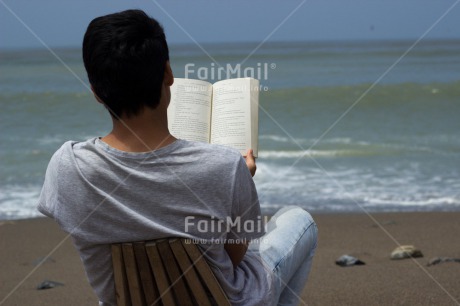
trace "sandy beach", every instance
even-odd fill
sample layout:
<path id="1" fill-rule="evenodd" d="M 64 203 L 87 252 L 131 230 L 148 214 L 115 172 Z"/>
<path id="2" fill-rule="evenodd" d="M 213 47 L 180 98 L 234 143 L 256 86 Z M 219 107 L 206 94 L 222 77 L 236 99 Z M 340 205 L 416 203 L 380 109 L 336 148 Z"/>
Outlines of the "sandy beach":
<path id="1" fill-rule="evenodd" d="M 327 214 L 313 215 L 319 227 L 319 244 L 308 284 L 302 295 L 303 305 L 460 305 L 460 263 L 449 262 L 427 267 L 428 260 L 435 257 L 447 257 L 460 258 L 459 234 L 460 230 L 460 212 L 432 212 L 430 213 L 380 213 L 371 215 L 381 225 L 379 226 L 366 214 Z M 82 264 L 71 242 L 52 220 L 44 218 L 14 221 L 0 221 L 0 262 L 1 266 L 0 281 L 0 305 L 97 305 L 97 300 L 86 280 Z M 415 259 L 389 260 L 390 253 L 399 244 L 412 244 L 421 250 L 424 257 Z M 361 266 L 339 267 L 334 261 L 344 253 L 357 257 L 367 264 Z M 36 287 L 46 279 L 64 284 L 55 288 L 37 291 Z M 42 264 L 37 264 L 51 252 L 50 258 Z"/>

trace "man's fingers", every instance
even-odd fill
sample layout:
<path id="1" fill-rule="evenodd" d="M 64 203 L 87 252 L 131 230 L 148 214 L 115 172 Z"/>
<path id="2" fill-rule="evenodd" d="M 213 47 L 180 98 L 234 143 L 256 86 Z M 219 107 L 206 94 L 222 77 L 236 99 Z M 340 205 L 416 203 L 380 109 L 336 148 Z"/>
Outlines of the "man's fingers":
<path id="1" fill-rule="evenodd" d="M 256 166 L 255 159 L 253 155 L 253 151 L 252 149 L 248 149 L 246 153 L 245 160 L 248 168 L 252 176 L 254 176 L 256 171 Z"/>

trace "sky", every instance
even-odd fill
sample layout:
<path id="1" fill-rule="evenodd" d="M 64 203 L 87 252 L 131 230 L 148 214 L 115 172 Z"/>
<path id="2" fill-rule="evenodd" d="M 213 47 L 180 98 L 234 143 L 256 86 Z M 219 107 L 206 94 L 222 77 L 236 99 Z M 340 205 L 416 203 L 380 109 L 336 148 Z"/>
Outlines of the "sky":
<path id="1" fill-rule="evenodd" d="M 175 0 L 159 1 L 81 0 L 0 0 L 0 49 L 43 48 L 45 43 L 48 47 L 80 47 L 82 38 L 89 22 L 95 17 L 131 8 L 141 8 L 164 25 L 169 44 L 253 42 L 347 40 L 383 40 L 400 39 L 415 40 L 426 34 L 425 39 L 460 39 L 460 0 L 303 0 L 275 1 L 271 0 L 193 1 Z"/>

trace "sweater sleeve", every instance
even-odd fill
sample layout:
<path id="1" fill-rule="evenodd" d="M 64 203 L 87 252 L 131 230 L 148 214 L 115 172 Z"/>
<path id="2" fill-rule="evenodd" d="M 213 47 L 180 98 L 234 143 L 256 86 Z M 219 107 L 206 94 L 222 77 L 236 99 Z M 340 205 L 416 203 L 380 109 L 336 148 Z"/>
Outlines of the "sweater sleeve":
<path id="1" fill-rule="evenodd" d="M 44 182 L 39 199 L 37 209 L 43 214 L 54 219 L 55 217 L 55 211 L 58 204 L 58 197 L 59 167 L 63 149 L 62 147 L 57 151 L 55 152 L 50 161 L 47 168 Z"/>
<path id="2" fill-rule="evenodd" d="M 262 217 L 256 188 L 254 182 L 243 158 L 241 157 L 236 170 L 233 191 L 232 220 L 232 224 L 230 231 L 227 235 L 227 239 L 232 239 L 236 240 L 245 239 L 249 240 L 261 237 L 264 233 L 264 226 Z"/>

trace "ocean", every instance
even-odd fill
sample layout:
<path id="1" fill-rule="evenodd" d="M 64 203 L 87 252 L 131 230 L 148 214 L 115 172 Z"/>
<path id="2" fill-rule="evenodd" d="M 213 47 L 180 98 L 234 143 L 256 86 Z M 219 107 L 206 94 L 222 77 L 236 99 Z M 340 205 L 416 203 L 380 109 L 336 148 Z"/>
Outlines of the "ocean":
<path id="1" fill-rule="evenodd" d="M 286 205 L 298 205 L 312 212 L 460 211 L 460 41 L 422 41 L 401 58 L 414 41 L 375 41 L 371 42 L 294 42 L 254 44 L 187 45 L 170 46 L 172 68 L 177 77 L 206 78 L 215 83 L 218 68 L 230 66 L 231 77 L 237 77 L 237 71 L 260 78 L 259 154 L 255 179 L 263 212 L 268 213 Z M 48 162 L 54 152 L 66 140 L 82 140 L 107 134 L 111 128 L 109 115 L 94 99 L 86 86 L 87 79 L 82 63 L 80 49 L 54 49 L 67 68 L 47 50 L 0 51 L 0 220 L 40 217 L 35 208 Z"/>

